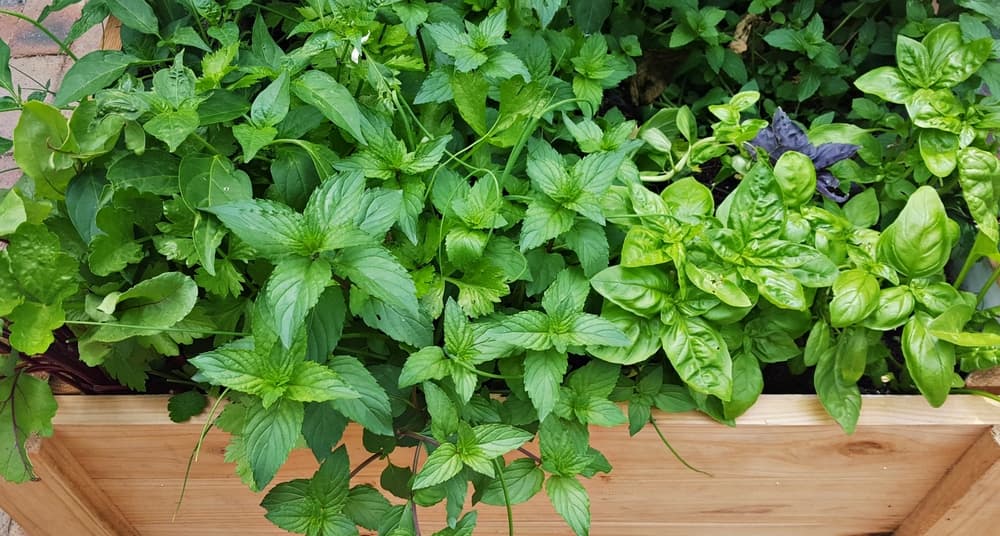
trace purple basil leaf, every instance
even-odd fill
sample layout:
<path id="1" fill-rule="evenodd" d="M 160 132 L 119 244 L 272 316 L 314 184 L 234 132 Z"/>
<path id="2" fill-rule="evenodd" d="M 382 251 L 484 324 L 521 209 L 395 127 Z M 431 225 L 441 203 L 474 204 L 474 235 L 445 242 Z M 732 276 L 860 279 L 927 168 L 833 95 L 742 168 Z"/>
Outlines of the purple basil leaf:
<path id="1" fill-rule="evenodd" d="M 827 168 L 837 162 L 853 157 L 861 147 L 857 145 L 838 143 L 827 143 L 821 145 L 815 149 L 814 154 L 809 155 L 812 159 L 816 168 L 819 169 Z"/>
<path id="2" fill-rule="evenodd" d="M 780 107 L 775 112 L 773 121 L 769 128 L 773 134 L 777 143 L 778 149 L 783 149 L 781 152 L 792 150 L 808 154 L 809 150 L 813 148 L 808 139 L 804 131 L 795 124 Z"/>
<path id="3" fill-rule="evenodd" d="M 839 190 L 840 183 L 838 179 L 832 175 L 829 171 L 824 170 L 817 173 L 817 191 L 823 196 L 836 202 L 841 203 L 847 200 L 848 196 L 843 193 Z"/>

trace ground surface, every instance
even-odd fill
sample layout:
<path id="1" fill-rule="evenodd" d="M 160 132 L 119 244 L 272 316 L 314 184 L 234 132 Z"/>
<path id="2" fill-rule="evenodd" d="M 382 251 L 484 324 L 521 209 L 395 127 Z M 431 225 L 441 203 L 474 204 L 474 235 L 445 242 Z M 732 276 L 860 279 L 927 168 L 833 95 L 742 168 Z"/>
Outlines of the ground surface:
<path id="1" fill-rule="evenodd" d="M 60 53 L 59 47 L 44 34 L 29 23 L 4 14 L 0 14 L 0 38 L 12 49 L 10 65 L 15 86 L 21 86 L 23 98 L 40 88 L 54 91 L 70 63 L 66 57 Z M 83 1 L 48 16 L 43 25 L 60 38 L 67 36 L 71 25 L 79 16 Z M 0 0 L 0 10 L 14 11 L 30 17 L 37 17 L 50 0 Z M 0 188 L 8 188 L 19 179 L 20 175 L 11 153 L 0 155 Z M 76 41 L 71 48 L 78 56 L 100 47 L 101 29 L 95 28 Z M 0 136 L 10 139 L 17 120 L 17 112 L 0 112 Z"/>
<path id="2" fill-rule="evenodd" d="M 15 85 L 22 88 L 22 98 L 39 89 L 55 90 L 69 64 L 67 58 L 60 54 L 59 47 L 42 32 L 29 23 L 5 14 L 0 14 L 0 38 L 12 49 L 10 65 Z M 43 24 L 58 37 L 65 38 L 73 22 L 79 17 L 83 2 L 50 15 Z M 37 17 L 50 0 L 0 0 L 0 10 L 13 11 L 31 17 Z M 11 153 L 0 154 L 0 189 L 10 188 L 21 176 Z M 102 29 L 96 28 L 77 40 L 72 49 L 78 56 L 99 47 Z M 25 532 L 4 512 L 0 510 L 0 536 L 26 536 Z M 0 112 L 0 136 L 10 139 L 17 120 L 17 112 Z"/>

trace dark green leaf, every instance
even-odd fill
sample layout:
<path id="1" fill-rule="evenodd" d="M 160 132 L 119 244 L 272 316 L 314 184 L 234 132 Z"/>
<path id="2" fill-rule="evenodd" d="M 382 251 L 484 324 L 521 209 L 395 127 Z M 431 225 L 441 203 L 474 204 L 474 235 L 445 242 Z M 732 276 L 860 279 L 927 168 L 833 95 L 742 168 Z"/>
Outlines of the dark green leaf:
<path id="1" fill-rule="evenodd" d="M 170 419 L 174 422 L 178 423 L 187 421 L 203 412 L 207 404 L 207 399 L 203 393 L 193 390 L 177 394 L 172 396 L 168 402 L 168 410 Z"/>
<path id="2" fill-rule="evenodd" d="M 284 463 L 299 438 L 304 417 L 303 403 L 286 400 L 279 400 L 268 409 L 256 404 L 248 407 L 246 420 L 241 434 L 244 441 L 249 463 L 252 470 L 253 480 L 258 489 L 262 489 L 271 481 L 278 470 Z"/>
<path id="3" fill-rule="evenodd" d="M 118 80 L 131 63 L 135 62 L 139 58 L 117 51 L 98 50 L 87 54 L 74 63 L 66 73 L 60 85 L 54 101 L 55 106 L 64 107 L 71 103 L 85 99 Z M 0 57 L 0 64 L 6 63 Z"/>

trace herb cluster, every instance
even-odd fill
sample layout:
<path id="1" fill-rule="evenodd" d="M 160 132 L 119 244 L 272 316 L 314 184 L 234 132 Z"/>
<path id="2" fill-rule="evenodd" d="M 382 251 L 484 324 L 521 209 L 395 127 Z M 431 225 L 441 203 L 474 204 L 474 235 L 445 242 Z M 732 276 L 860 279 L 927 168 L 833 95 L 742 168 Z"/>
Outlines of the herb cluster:
<path id="1" fill-rule="evenodd" d="M 653 422 L 651 413 L 698 410 L 728 425 L 755 403 L 771 370 L 798 374 L 848 434 L 858 421 L 862 389 L 920 392 L 935 407 L 964 382 L 960 373 L 1000 365 L 1000 325 L 978 296 L 959 289 L 966 272 L 981 258 L 997 259 L 1000 165 L 997 156 L 1000 9 L 979 1 L 943 2 L 933 15 L 920 2 L 862 1 L 816 7 L 812 1 L 581 0 L 475 1 L 305 0 L 301 2 L 89 0 L 68 40 L 112 14 L 122 22 L 123 51 L 95 51 L 78 59 L 52 98 L 13 87 L 7 46 L 0 41 L 0 105 L 22 112 L 11 145 L 24 178 L 0 199 L 0 313 L 9 348 L 0 389 L 0 473 L 17 482 L 32 477 L 24 439 L 50 433 L 55 403 L 46 383 L 31 376 L 61 328 L 71 330 L 79 360 L 138 392 L 164 380 L 190 389 L 170 399 L 170 418 L 184 421 L 216 397 L 209 423 L 232 434 L 226 457 L 251 489 L 266 488 L 302 437 L 321 465 L 313 477 L 274 485 L 261 503 L 277 527 L 307 535 L 356 535 L 358 526 L 392 536 L 420 533 L 417 508 L 445 502 L 448 525 L 435 535 L 467 535 L 476 525 L 475 502 L 511 507 L 543 491 L 576 535 L 590 531 L 589 498 L 579 479 L 612 470 L 607 458 L 588 444 L 588 426 L 628 426 L 632 435 Z M 368 460 L 349 460 L 340 438 L 350 422 L 363 426 Z M 351 484 L 352 468 L 384 460 L 381 488 Z M 416 446 L 403 467 L 395 450 Z"/>

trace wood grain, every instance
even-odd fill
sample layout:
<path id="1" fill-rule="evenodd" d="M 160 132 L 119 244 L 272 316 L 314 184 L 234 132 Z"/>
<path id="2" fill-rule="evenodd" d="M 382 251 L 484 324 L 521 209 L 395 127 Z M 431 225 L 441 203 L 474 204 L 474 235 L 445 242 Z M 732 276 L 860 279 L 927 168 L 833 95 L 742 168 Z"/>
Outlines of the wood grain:
<path id="1" fill-rule="evenodd" d="M 624 428 L 592 429 L 592 444 L 608 457 L 615 470 L 583 482 L 591 495 L 593 535 L 636 535 L 851 535 L 889 533 L 899 526 L 956 461 L 1000 419 L 1000 406 L 974 396 L 951 396 L 943 408 L 933 409 L 921 397 L 865 397 L 862 418 L 854 436 L 844 435 L 811 396 L 764 396 L 735 428 L 722 426 L 696 413 L 655 415 L 664 434 L 690 463 L 713 474 L 712 478 L 687 470 L 673 458 L 650 429 L 630 438 Z M 191 475 L 187 495 L 176 520 L 171 520 L 180 492 L 185 466 L 205 418 L 179 426 L 166 420 L 166 397 L 60 397 L 56 426 L 63 444 L 142 536 L 178 536 L 187 534 L 256 536 L 286 534 L 265 520 L 259 503 L 263 496 L 244 489 L 223 457 L 227 436 L 212 430 Z M 570 535 L 543 493 L 530 502 L 513 507 L 518 536 Z M 318 465 L 307 449 L 295 450 L 275 481 L 310 476 Z M 480 520 L 476 535 L 507 534 L 504 509 L 477 505 Z M 364 459 L 359 428 L 351 427 L 344 437 L 353 465 Z M 443 524 L 441 511 L 433 508 L 419 511 L 426 535 Z M 352 483 L 375 483 L 388 461 L 378 461 L 362 471 Z M 413 452 L 401 449 L 388 456 L 395 465 L 409 465 Z"/>
<path id="2" fill-rule="evenodd" d="M 136 536 L 140 534 L 122 514 L 116 504 L 92 478 L 84 466 L 80 465 L 71 452 L 62 442 L 62 434 L 58 433 L 41 443 L 35 443 L 29 452 L 32 459 L 38 480 L 19 485 L 13 485 L 5 482 L 0 488 L 0 505 L 32 536 L 59 536 L 71 534 L 102 536 Z"/>
<path id="3" fill-rule="evenodd" d="M 1000 503 L 995 499 L 1000 489 L 1000 428 L 996 426 L 982 433 L 979 437 L 948 471 L 900 526 L 896 536 L 944 536 L 960 534 L 988 534 L 997 532 L 996 522 L 1000 519 Z"/>

